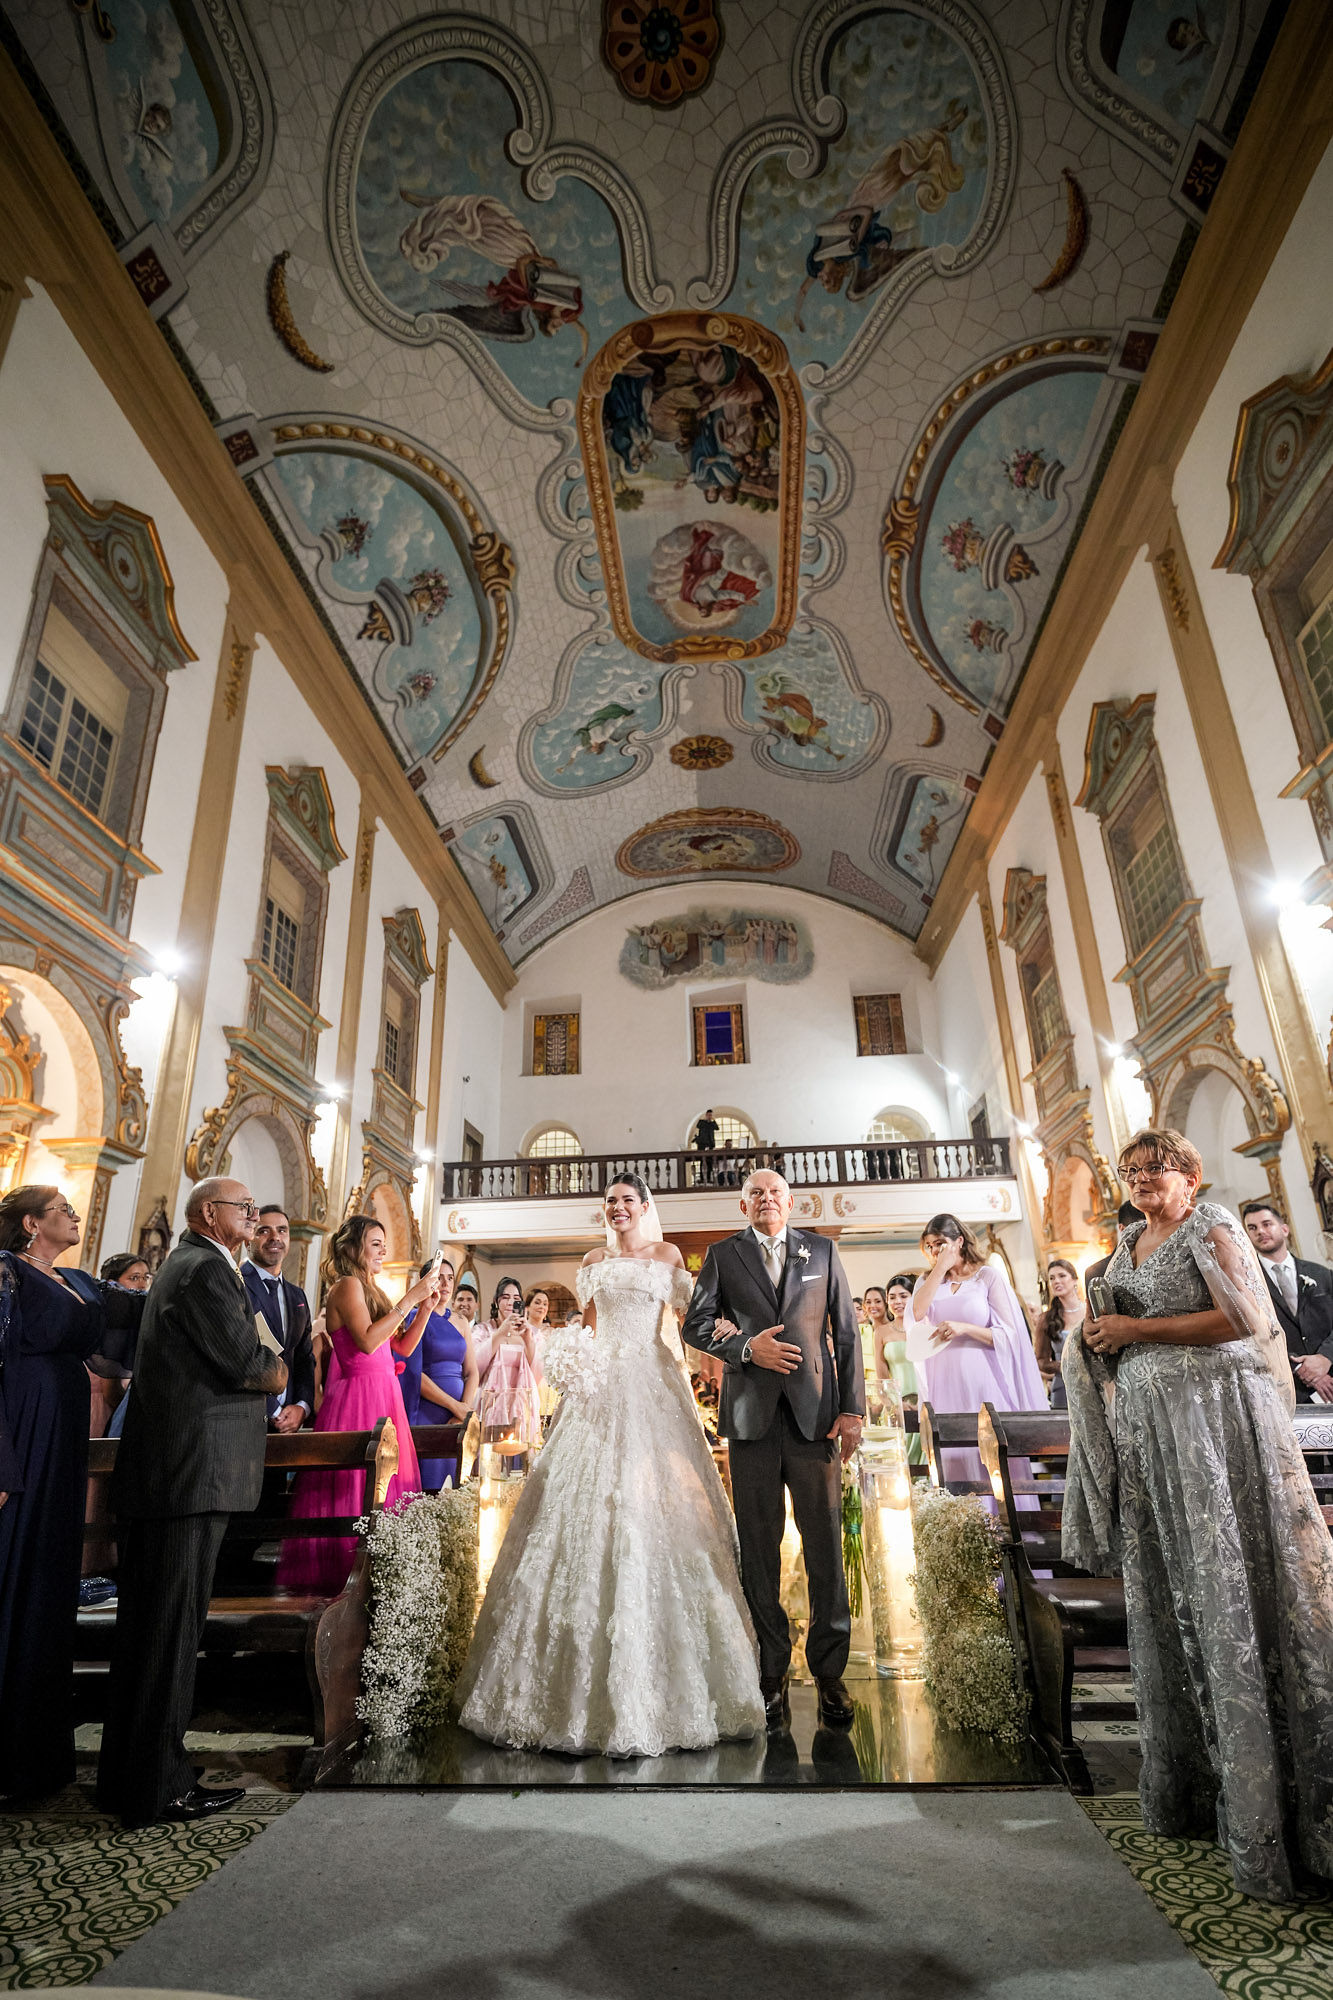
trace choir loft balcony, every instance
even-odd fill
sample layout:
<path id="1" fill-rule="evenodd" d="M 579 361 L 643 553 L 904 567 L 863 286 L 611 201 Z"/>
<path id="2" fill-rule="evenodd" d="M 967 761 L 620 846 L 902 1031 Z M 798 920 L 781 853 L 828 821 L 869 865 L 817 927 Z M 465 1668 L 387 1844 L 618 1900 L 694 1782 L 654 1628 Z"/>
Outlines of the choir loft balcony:
<path id="1" fill-rule="evenodd" d="M 624 1151 L 554 1157 L 449 1162 L 440 1166 L 443 1233 L 451 1239 L 486 1243 L 566 1239 L 596 1241 L 602 1229 L 601 1192 L 618 1174 L 633 1171 L 653 1190 L 666 1235 L 726 1234 L 739 1225 L 739 1192 L 749 1172 L 766 1167 L 782 1173 L 794 1192 L 793 1224 L 836 1236 L 917 1232 L 932 1215 L 944 1209 L 981 1228 L 1020 1219 L 1020 1199 L 1006 1138 L 968 1138 L 885 1143 L 858 1142 L 714 1151 Z"/>

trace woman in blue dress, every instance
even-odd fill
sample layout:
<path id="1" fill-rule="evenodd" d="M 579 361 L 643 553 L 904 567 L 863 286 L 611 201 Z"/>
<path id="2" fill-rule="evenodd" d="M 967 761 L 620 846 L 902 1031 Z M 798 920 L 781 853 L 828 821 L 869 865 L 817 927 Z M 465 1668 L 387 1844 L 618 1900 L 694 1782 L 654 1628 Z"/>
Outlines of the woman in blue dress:
<path id="1" fill-rule="evenodd" d="M 97 1373 L 122 1376 L 143 1307 L 143 1296 L 104 1286 L 81 1271 L 56 1269 L 56 1260 L 79 1242 L 79 1218 L 55 1185 L 27 1185 L 0 1199 L 0 1432 L 7 1445 L 8 1498 L 0 1509 L 0 1794 L 35 1798 L 57 1791 L 75 1778 L 70 1690 L 82 1555 L 90 1408 L 89 1366 Z"/>
<path id="2" fill-rule="evenodd" d="M 454 1319 L 448 1309 L 455 1273 L 453 1264 L 445 1258 L 439 1272 L 439 1301 L 411 1355 L 406 1356 L 401 1384 L 409 1425 L 441 1425 L 470 1415 L 477 1399 L 478 1367 L 465 1321 Z M 459 1483 L 459 1458 L 420 1460 L 421 1485 L 424 1491 L 439 1491 L 447 1481 Z M 411 1331 L 416 1315 L 404 1322 L 403 1337 Z M 422 1277 L 431 1269 L 433 1259 L 421 1266 Z"/>

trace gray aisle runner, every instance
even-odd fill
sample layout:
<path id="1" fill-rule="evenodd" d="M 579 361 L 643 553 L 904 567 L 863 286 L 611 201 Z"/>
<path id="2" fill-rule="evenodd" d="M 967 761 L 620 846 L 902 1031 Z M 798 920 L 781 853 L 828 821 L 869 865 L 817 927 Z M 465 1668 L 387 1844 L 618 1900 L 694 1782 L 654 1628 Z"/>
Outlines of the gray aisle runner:
<path id="1" fill-rule="evenodd" d="M 1217 2000 L 1217 1989 L 1069 1796 L 1061 1793 L 642 1793 L 632 1792 L 414 1793 L 309 1794 L 101 1975 L 94 1985 L 174 1988 L 268 2000 L 615 2000 L 681 1995 L 686 2000 L 992 2000 Z"/>

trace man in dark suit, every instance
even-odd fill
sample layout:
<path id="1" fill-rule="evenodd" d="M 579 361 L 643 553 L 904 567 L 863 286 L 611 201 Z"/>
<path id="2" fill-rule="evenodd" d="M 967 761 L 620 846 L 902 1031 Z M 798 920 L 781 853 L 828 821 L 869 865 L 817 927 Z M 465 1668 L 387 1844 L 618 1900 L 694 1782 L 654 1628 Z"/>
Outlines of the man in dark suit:
<path id="1" fill-rule="evenodd" d="M 1333 1402 L 1333 1271 L 1326 1265 L 1293 1257 L 1290 1247 L 1290 1226 L 1269 1200 L 1256 1200 L 1242 1204 L 1241 1219 L 1259 1254 L 1259 1259 L 1287 1346 L 1298 1402 Z"/>
<path id="2" fill-rule="evenodd" d="M 761 1688 L 769 1731 L 778 1732 L 789 1718 L 786 1683 L 791 1651 L 790 1627 L 780 1601 L 781 1545 L 785 1519 L 784 1487 L 790 1492 L 808 1574 L 811 1615 L 805 1655 L 818 1689 L 820 1719 L 827 1724 L 850 1726 L 854 1712 L 843 1680 L 852 1626 L 842 1559 L 841 1459 L 850 1457 L 859 1442 L 865 1405 L 860 1340 L 848 1281 L 831 1240 L 789 1228 L 792 1194 L 782 1176 L 763 1169 L 749 1176 L 740 1196 L 748 1227 L 708 1251 L 681 1331 L 686 1342 L 722 1358 L 725 1368 L 719 1407 L 719 1435 L 729 1440 L 731 1480 L 741 1553 L 743 1587 L 759 1639 Z"/>
<path id="3" fill-rule="evenodd" d="M 287 1386 L 267 1398 L 268 1428 L 274 1432 L 298 1431 L 313 1414 L 315 1378 L 310 1309 L 305 1293 L 282 1275 L 282 1266 L 290 1250 L 290 1223 L 280 1204 L 261 1205 L 248 1253 L 241 1265 L 241 1274 L 254 1311 L 263 1317 L 282 1350 L 287 1369 Z"/>
<path id="4" fill-rule="evenodd" d="M 193 1187 L 186 1208 L 187 1230 L 158 1273 L 144 1311 L 127 1414 L 111 1488 L 113 1510 L 122 1527 L 118 1614 L 98 1785 L 99 1803 L 129 1825 L 200 1818 L 239 1801 L 243 1791 L 203 1789 L 184 1752 L 183 1736 L 192 1713 L 196 1665 L 220 1546 L 230 1513 L 254 1509 L 261 1491 L 265 1442 L 265 1396 L 286 1386 L 286 1370 L 275 1340 L 257 1321 L 233 1257 L 253 1232 L 257 1212 L 246 1187 L 233 1179 L 209 1179 Z"/>

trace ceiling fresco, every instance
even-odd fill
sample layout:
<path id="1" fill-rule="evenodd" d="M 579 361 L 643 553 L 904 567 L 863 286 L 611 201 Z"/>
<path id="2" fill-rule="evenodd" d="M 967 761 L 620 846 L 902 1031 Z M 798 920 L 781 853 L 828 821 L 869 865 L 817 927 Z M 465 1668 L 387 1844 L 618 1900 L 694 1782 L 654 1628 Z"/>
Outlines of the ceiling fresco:
<path id="1" fill-rule="evenodd" d="M 170 331 L 237 467 L 318 603 L 346 664 L 507 953 L 518 962 L 583 914 L 651 882 L 773 879 L 842 901 L 915 938 L 1004 727 L 1028 656 L 1232 145 L 1258 65 L 1268 0 L 808 0 L 666 0 L 601 7 L 498 0 L 447 13 L 381 0 L 371 25 L 333 0 L 0 0 L 2 32 L 85 171 L 143 299 Z"/>

